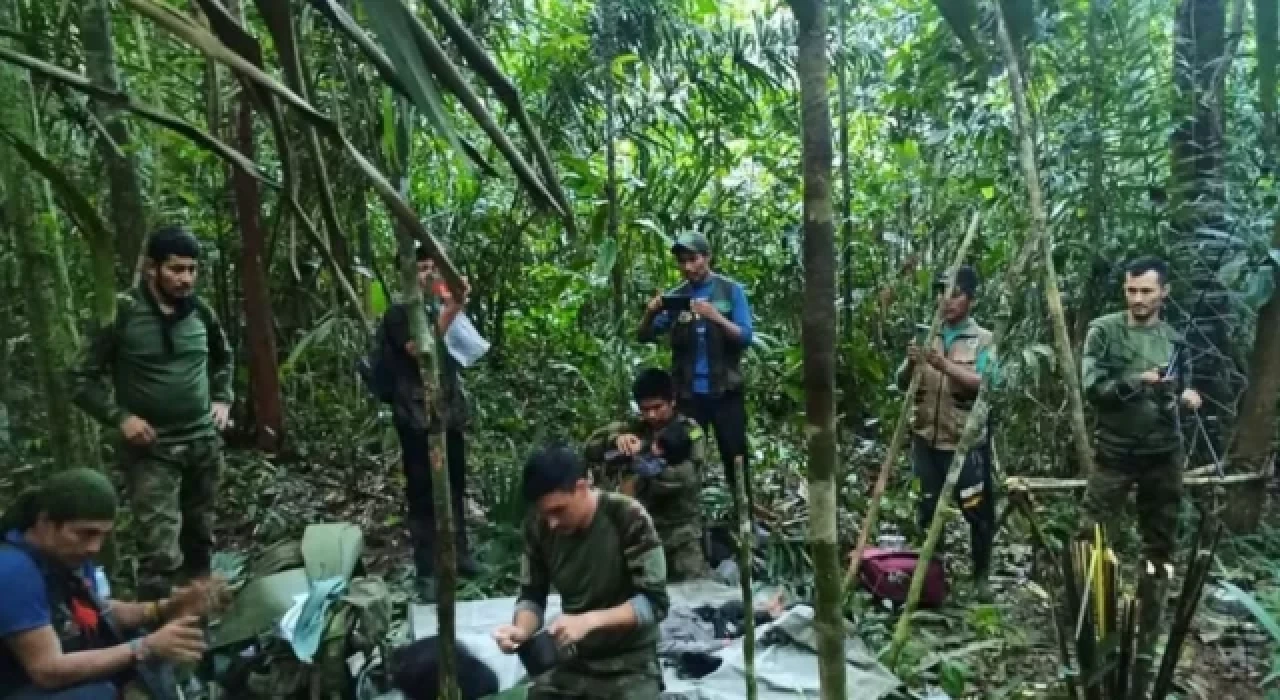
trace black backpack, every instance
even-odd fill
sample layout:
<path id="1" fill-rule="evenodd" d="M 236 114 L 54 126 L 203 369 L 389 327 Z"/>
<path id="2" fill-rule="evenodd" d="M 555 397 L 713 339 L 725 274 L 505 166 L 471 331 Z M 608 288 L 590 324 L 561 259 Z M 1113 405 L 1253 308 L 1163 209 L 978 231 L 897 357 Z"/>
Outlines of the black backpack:
<path id="1" fill-rule="evenodd" d="M 386 316 L 385 314 L 375 333 L 370 347 L 367 353 L 356 360 L 356 370 L 366 387 L 375 398 L 384 403 L 393 403 L 396 385 L 396 376 L 394 372 L 390 355 L 391 347 L 386 328 Z"/>

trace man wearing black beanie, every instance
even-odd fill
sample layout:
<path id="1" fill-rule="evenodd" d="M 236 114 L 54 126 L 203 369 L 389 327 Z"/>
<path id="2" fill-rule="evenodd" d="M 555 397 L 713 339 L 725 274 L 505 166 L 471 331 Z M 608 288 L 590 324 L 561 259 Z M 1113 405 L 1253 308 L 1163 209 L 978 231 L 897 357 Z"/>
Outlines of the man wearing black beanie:
<path id="1" fill-rule="evenodd" d="M 73 397 L 80 407 L 123 438 L 119 453 L 128 478 L 139 558 L 140 592 L 150 597 L 162 597 L 179 578 L 198 578 L 208 574 L 213 546 L 213 509 L 222 465 L 219 434 L 227 425 L 232 396 L 233 361 L 230 347 L 214 312 L 194 294 L 202 247 L 193 234 L 181 226 L 167 226 L 152 233 L 147 240 L 143 282 L 118 298 L 116 320 L 98 331 L 80 368 L 73 375 Z"/>

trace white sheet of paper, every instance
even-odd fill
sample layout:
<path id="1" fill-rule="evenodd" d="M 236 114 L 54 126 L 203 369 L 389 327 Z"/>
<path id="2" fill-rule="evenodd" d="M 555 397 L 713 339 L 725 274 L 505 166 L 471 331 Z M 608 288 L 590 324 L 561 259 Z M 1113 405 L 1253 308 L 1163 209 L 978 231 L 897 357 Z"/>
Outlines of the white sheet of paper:
<path id="1" fill-rule="evenodd" d="M 444 340 L 447 349 L 452 357 L 465 368 L 469 368 L 485 354 L 490 347 L 490 343 L 478 333 L 468 316 L 464 313 L 459 313 L 454 319 L 445 334 Z"/>

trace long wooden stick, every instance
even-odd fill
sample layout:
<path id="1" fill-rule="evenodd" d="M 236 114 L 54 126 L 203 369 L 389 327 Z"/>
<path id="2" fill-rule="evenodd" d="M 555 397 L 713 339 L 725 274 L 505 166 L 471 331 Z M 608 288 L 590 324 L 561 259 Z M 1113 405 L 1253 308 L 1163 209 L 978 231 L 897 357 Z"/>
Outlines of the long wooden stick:
<path id="1" fill-rule="evenodd" d="M 911 382 L 904 395 L 903 405 L 887 452 L 881 466 L 858 537 L 857 544 L 851 556 L 844 583 L 847 596 L 852 596 L 863 552 L 869 540 L 871 531 L 876 527 L 883 495 L 886 489 L 889 475 L 898 458 L 905 440 L 911 414 L 911 400 L 918 390 L 921 379 L 922 367 L 918 365 L 914 368 Z M 946 295 L 949 299 L 953 291 L 957 269 L 962 265 L 977 234 L 982 218 L 981 212 L 975 212 L 971 218 L 970 224 L 949 271 Z M 928 335 L 925 340 L 925 347 L 929 347 L 941 328 L 942 322 L 941 307 L 935 311 Z"/>
<path id="2" fill-rule="evenodd" d="M 738 551 L 739 575 L 743 598 L 744 620 L 743 653 L 747 700 L 756 700 L 758 692 L 754 662 L 755 652 L 754 600 L 752 581 L 754 530 L 746 506 L 745 479 L 750 477 L 745 472 L 742 455 L 734 456 L 732 467 L 735 473 L 734 486 L 734 497 L 737 503 L 735 510 L 737 517 L 739 547 Z"/>

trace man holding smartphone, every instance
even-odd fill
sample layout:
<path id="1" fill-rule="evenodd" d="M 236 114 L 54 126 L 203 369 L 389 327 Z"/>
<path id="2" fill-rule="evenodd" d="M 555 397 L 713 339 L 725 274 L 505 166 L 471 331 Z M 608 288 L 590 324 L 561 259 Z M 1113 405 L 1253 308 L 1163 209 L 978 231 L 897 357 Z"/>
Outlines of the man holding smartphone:
<path id="1" fill-rule="evenodd" d="M 669 334 L 672 353 L 672 374 L 676 387 L 678 412 L 693 419 L 705 429 L 713 429 L 730 488 L 735 485 L 734 459 L 743 458 L 748 515 L 754 502 L 750 471 L 746 461 L 747 446 L 744 384 L 740 359 L 752 342 L 751 312 L 745 291 L 740 284 L 711 270 L 711 249 L 707 238 L 699 232 L 680 234 L 671 248 L 685 282 L 667 295 L 656 294 L 648 304 L 638 332 L 641 342 L 653 342 L 659 334 Z M 687 298 L 688 308 L 681 308 Z"/>
<path id="2" fill-rule="evenodd" d="M 917 366 L 922 377 L 912 401 L 912 426 L 911 461 L 914 474 L 920 481 L 921 495 L 917 513 L 919 528 L 926 531 L 930 526 L 958 444 L 979 391 L 983 375 L 995 370 L 995 360 L 990 350 L 992 333 L 973 320 L 970 311 L 977 293 L 979 279 L 975 269 L 966 265 L 957 268 L 953 285 L 945 273 L 935 279 L 933 285 L 943 322 L 939 335 L 926 347 L 923 342 L 928 328 L 908 346 L 906 358 L 896 375 L 897 385 L 905 391 Z M 995 511 L 991 467 L 990 433 L 984 425 L 983 434 L 969 452 L 958 482 L 956 501 L 971 528 L 971 551 L 974 582 L 980 594 L 985 595 L 995 531 Z M 946 293 L 949 285 L 953 288 L 949 297 Z"/>
<path id="3" fill-rule="evenodd" d="M 1161 316 L 1161 309 L 1169 291 L 1166 262 L 1155 257 L 1141 257 L 1127 264 L 1124 283 L 1126 311 L 1109 314 L 1091 321 L 1084 346 L 1082 362 L 1082 391 L 1097 412 L 1095 435 L 1097 469 L 1089 476 L 1080 535 L 1092 539 L 1095 524 L 1114 525 L 1116 516 L 1123 511 L 1130 489 L 1137 486 L 1138 522 L 1143 542 L 1144 557 L 1157 568 L 1170 561 L 1176 544 L 1177 520 L 1181 500 L 1184 453 L 1181 444 L 1179 406 L 1197 411 L 1201 404 L 1200 394 L 1190 387 L 1191 371 L 1188 353 L 1180 350 L 1180 336 Z"/>

